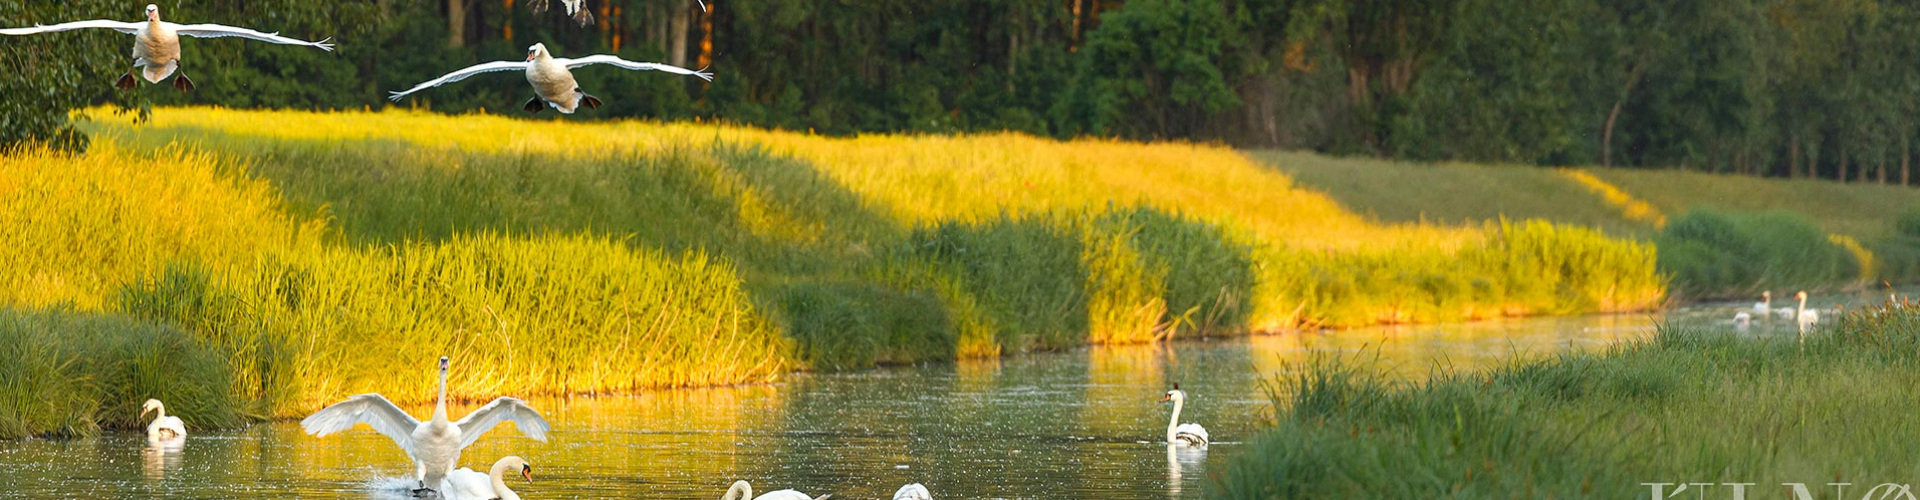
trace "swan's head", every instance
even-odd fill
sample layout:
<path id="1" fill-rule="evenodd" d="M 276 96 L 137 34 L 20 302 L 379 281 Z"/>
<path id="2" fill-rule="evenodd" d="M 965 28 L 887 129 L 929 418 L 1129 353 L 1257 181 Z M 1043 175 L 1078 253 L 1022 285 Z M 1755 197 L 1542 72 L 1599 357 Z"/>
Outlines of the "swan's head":
<path id="1" fill-rule="evenodd" d="M 538 58 L 549 56 L 548 52 L 543 43 L 537 43 L 529 47 L 526 61 L 533 61 Z"/>
<path id="2" fill-rule="evenodd" d="M 1805 301 L 1808 297 L 1806 292 L 1800 291 L 1796 293 L 1795 299 L 1801 301 Z"/>
<path id="3" fill-rule="evenodd" d="M 1770 291 L 1763 291 L 1763 300 L 1769 300 L 1769 302 L 1771 298 L 1771 294 Z"/>
<path id="4" fill-rule="evenodd" d="M 449 358 L 445 356 L 441 356 L 439 360 L 438 366 L 440 371 L 444 373 L 448 370 L 449 366 Z"/>
<path id="5" fill-rule="evenodd" d="M 1175 384 L 1173 389 L 1167 392 L 1161 401 L 1166 402 L 1170 401 L 1175 402 L 1183 402 L 1185 397 L 1184 392 L 1179 389 L 1177 384 Z"/>
<path id="6" fill-rule="evenodd" d="M 159 21 L 160 19 L 158 6 L 154 4 L 148 4 L 145 8 L 145 13 L 148 19 L 155 22 Z"/>
<path id="7" fill-rule="evenodd" d="M 156 399 L 149 399 L 145 401 L 141 414 L 141 418 L 144 418 L 146 414 L 162 408 L 162 403 Z"/>

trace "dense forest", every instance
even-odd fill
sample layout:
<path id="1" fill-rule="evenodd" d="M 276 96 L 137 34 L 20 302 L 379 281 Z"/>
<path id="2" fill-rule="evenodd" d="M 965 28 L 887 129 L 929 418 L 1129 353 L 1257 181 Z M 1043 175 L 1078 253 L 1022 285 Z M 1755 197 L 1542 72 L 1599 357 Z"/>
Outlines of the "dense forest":
<path id="1" fill-rule="evenodd" d="M 1338 154 L 1550 165 L 1643 166 L 1912 185 L 1913 140 L 1920 131 L 1920 2 L 1909 0 L 1126 0 L 790 0 L 773 2 L 666 0 L 585 0 L 590 23 L 567 17 L 559 0 L 539 14 L 524 0 L 370 0 L 326 2 L 291 0 L 160 0 L 167 20 L 248 26 L 311 39 L 336 37 L 338 53 L 231 40 L 190 40 L 184 67 L 202 86 L 184 95 L 162 86 L 143 86 L 136 94 L 116 93 L 110 84 L 126 67 L 129 38 L 109 30 L 0 38 L 0 78 L 0 142 L 32 137 L 84 140 L 64 133 L 66 110 L 110 101 L 135 110 L 157 103 L 316 109 L 387 106 L 386 93 L 477 62 L 520 59 L 531 43 L 546 43 L 559 57 L 601 53 L 713 70 L 714 82 L 602 67 L 579 70 L 583 88 L 607 98 L 608 107 L 571 118 L 711 119 L 824 133 L 1016 131 L 1060 137 L 1085 135 L 1214 141 L 1245 147 L 1304 149 Z M 448 112 L 515 110 L 528 93 L 522 78 L 491 75 L 435 89 L 396 105 Z M 62 2 L 0 2 L 0 25 L 17 26 L 96 18 L 139 20 L 144 1 L 73 0 Z"/>

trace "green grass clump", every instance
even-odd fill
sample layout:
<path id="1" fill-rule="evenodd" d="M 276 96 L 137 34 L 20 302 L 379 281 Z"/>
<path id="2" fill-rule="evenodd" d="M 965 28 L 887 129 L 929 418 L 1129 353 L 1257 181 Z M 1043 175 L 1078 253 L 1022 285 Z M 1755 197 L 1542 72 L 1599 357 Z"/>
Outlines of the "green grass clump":
<path id="1" fill-rule="evenodd" d="M 461 399 L 484 399 L 503 394 L 521 395 L 626 393 L 648 388 L 723 385 L 765 380 L 794 366 L 787 343 L 755 310 L 731 265 L 697 254 L 671 256 L 589 236 L 511 238 L 499 235 L 472 235 L 443 241 L 284 256 L 231 272 L 203 272 L 190 267 L 174 267 L 158 279 L 129 285 L 118 307 L 137 316 L 186 326 L 205 343 L 230 353 L 236 399 L 258 402 L 274 416 L 295 416 L 354 393 L 379 392 L 398 401 L 429 402 L 435 393 L 433 361 L 443 354 L 454 359 L 448 396 Z"/>
<path id="2" fill-rule="evenodd" d="M 191 335 L 171 327 L 109 316 L 60 310 L 29 310 L 0 309 L 0 440 L 32 436 L 79 437 L 95 435 L 102 429 L 138 429 L 146 424 L 140 417 L 141 405 L 149 398 L 162 400 L 169 414 L 182 416 L 191 430 L 229 427 L 242 422 L 242 404 L 229 396 L 229 380 L 223 355 L 196 342 Z"/>
<path id="3" fill-rule="evenodd" d="M 1905 309 L 1872 309 L 1851 313 L 1800 342 L 1794 335 L 1752 337 L 1666 325 L 1650 340 L 1621 344 L 1600 352 L 1575 352 L 1544 359 L 1520 359 L 1507 366 L 1479 373 L 1438 373 L 1423 382 L 1390 382 L 1361 361 L 1320 358 L 1285 380 L 1274 396 L 1279 415 L 1274 427 L 1255 438 L 1210 485 L 1208 498 L 1628 498 L 1645 495 L 1647 482 L 1858 483 L 1897 481 L 1915 466 L 1907 444 L 1920 437 L 1920 426 L 1910 425 L 1911 387 L 1920 377 L 1920 315 L 1909 303 Z"/>
<path id="4" fill-rule="evenodd" d="M 1721 297 L 1757 295 L 1760 290 L 1790 288 L 1812 289 L 1860 281 L 1863 263 L 1845 248 L 1835 243 L 1805 216 L 1789 212 L 1772 212 L 1753 214 L 1733 214 L 1707 210 L 1694 210 L 1672 219 L 1658 239 L 1660 268 L 1673 276 L 1675 292 L 1692 297 Z"/>
<path id="5" fill-rule="evenodd" d="M 1880 263 L 1880 275 L 1886 279 L 1904 282 L 1913 282 L 1920 281 L 1920 208 L 1913 208 L 1904 212 L 1892 222 L 1893 227 L 1888 236 L 1874 242 L 1873 254 Z"/>

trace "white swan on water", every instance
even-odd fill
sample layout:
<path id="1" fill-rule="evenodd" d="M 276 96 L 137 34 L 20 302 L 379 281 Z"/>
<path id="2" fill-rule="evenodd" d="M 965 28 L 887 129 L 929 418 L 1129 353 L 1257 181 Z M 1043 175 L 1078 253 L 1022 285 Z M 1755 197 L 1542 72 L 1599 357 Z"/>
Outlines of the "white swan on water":
<path id="1" fill-rule="evenodd" d="M 500 397 L 455 422 L 448 422 L 446 403 L 446 384 L 449 360 L 446 356 L 439 359 L 439 396 L 432 418 L 426 422 L 419 421 L 379 394 L 361 394 L 327 407 L 302 420 L 301 424 L 305 432 L 320 437 L 346 430 L 363 423 L 393 440 L 415 463 L 420 487 L 413 493 L 422 495 L 441 487 L 445 477 L 455 469 L 461 451 L 499 423 L 511 421 L 526 436 L 544 442 L 550 426 L 541 416 L 522 401 L 511 397 Z"/>
<path id="2" fill-rule="evenodd" d="M 166 415 L 163 403 L 156 399 L 149 399 L 144 402 L 141 419 L 149 412 L 156 412 L 156 417 L 147 427 L 147 433 L 149 441 L 155 443 L 179 440 L 186 436 L 186 429 L 183 422 L 179 417 Z"/>
<path id="3" fill-rule="evenodd" d="M 829 498 L 831 494 L 818 497 L 813 497 L 791 489 L 786 489 L 770 492 L 754 497 L 751 485 L 747 481 L 739 480 L 731 485 L 727 492 L 723 495 L 722 500 L 774 500 L 823 500 Z"/>
<path id="4" fill-rule="evenodd" d="M 181 59 L 180 35 L 201 38 L 238 37 L 279 44 L 309 46 L 328 51 L 334 50 L 330 38 L 316 43 L 248 29 L 214 24 L 183 25 L 161 21 L 158 5 L 148 4 L 145 9 L 146 22 L 125 22 L 109 20 L 89 20 L 22 28 L 0 29 L 0 34 L 16 36 L 94 28 L 109 29 L 136 36 L 133 52 L 133 67 L 150 83 L 156 83 L 175 74 Z M 132 71 L 116 81 L 116 87 L 126 91 L 132 89 L 138 84 Z M 196 86 L 182 73 L 174 82 L 174 88 L 183 91 L 193 90 Z"/>
<path id="5" fill-rule="evenodd" d="M 520 500 L 520 496 L 508 487 L 505 481 L 506 473 L 516 472 L 528 482 L 532 481 L 530 464 L 519 456 L 508 456 L 497 460 L 488 474 L 482 474 L 469 468 L 463 468 L 452 471 L 446 479 L 446 491 L 448 498 L 457 499 L 498 500 Z"/>
<path id="6" fill-rule="evenodd" d="M 1179 417 L 1184 405 L 1185 393 L 1178 388 L 1178 384 L 1174 384 L 1174 389 L 1167 392 L 1162 402 L 1171 401 L 1175 404 L 1167 430 L 1167 443 L 1177 445 L 1203 448 L 1208 445 L 1209 439 L 1207 431 L 1201 426 L 1195 423 L 1179 424 Z"/>
<path id="7" fill-rule="evenodd" d="M 1803 291 L 1799 291 L 1795 296 L 1798 301 L 1798 305 L 1795 310 L 1795 320 L 1802 335 L 1806 333 L 1819 322 L 1819 311 L 1815 310 L 1810 310 L 1806 308 L 1807 293 Z"/>
<path id="8" fill-rule="evenodd" d="M 1771 295 L 1770 291 L 1763 291 L 1761 301 L 1754 304 L 1752 315 L 1765 318 L 1771 313 Z"/>
<path id="9" fill-rule="evenodd" d="M 571 73 L 572 69 L 595 64 L 607 64 L 630 70 L 654 70 L 693 76 L 710 81 L 713 74 L 664 64 L 629 61 L 613 55 L 596 55 L 575 59 L 553 58 L 544 45 L 536 43 L 528 49 L 528 55 L 524 61 L 496 61 L 467 67 L 417 85 L 405 91 L 390 92 L 390 99 L 396 102 L 408 95 L 445 84 L 459 81 L 478 74 L 507 71 L 523 71 L 537 95 L 522 106 L 525 111 L 536 113 L 549 107 L 564 114 L 572 114 L 582 103 L 589 108 L 597 108 L 603 103 L 600 99 L 583 91 Z"/>
<path id="10" fill-rule="evenodd" d="M 919 483 L 914 483 L 903 486 L 893 495 L 893 500 L 933 500 L 930 491 L 923 485 Z"/>
<path id="11" fill-rule="evenodd" d="M 1744 331 L 1749 328 L 1751 321 L 1750 313 L 1743 311 L 1736 313 L 1733 319 L 1734 324 L 1738 330 Z"/>

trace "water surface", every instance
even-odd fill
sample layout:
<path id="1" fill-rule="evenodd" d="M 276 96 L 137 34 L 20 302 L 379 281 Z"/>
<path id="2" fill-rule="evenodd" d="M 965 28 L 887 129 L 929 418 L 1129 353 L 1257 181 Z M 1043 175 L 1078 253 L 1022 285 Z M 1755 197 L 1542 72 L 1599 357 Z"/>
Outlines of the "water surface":
<path id="1" fill-rule="evenodd" d="M 1437 369 L 1470 369 L 1573 349 L 1590 349 L 1650 335 L 1657 319 L 1723 325 L 1742 304 L 1706 304 L 1668 313 L 1527 319 L 1454 325 L 1380 328 L 1176 343 L 1170 346 L 1101 347 L 984 361 L 888 368 L 841 374 L 795 374 L 771 385 L 653 392 L 623 397 L 538 399 L 533 402 L 555 427 L 547 443 L 532 441 L 503 425 L 464 452 L 462 464 L 484 471 L 495 459 L 513 453 L 534 463 L 535 481 L 509 481 L 526 498 L 717 499 L 734 479 L 747 479 L 761 491 L 788 488 L 845 499 L 888 498 L 903 483 L 924 482 L 939 499 L 1064 498 L 1143 499 L 1199 498 L 1209 471 L 1238 453 L 1240 444 L 1272 418 L 1268 383 L 1314 353 L 1377 359 L 1398 375 L 1417 378 Z M 196 433 L 180 450 L 150 449 L 141 435 L 115 434 L 89 440 L 0 442 L 0 493 L 35 498 L 397 498 L 413 467 L 390 441 L 364 427 L 325 438 L 306 437 L 293 422 L 276 422 L 233 431 Z M 1158 400 L 1176 382 L 1191 395 L 1182 421 L 1205 424 L 1216 442 L 1206 451 L 1172 450 L 1162 443 L 1171 408 Z M 1787 321 L 1758 325 L 1756 334 L 1783 333 Z M 455 407 L 455 418 L 477 405 Z"/>

